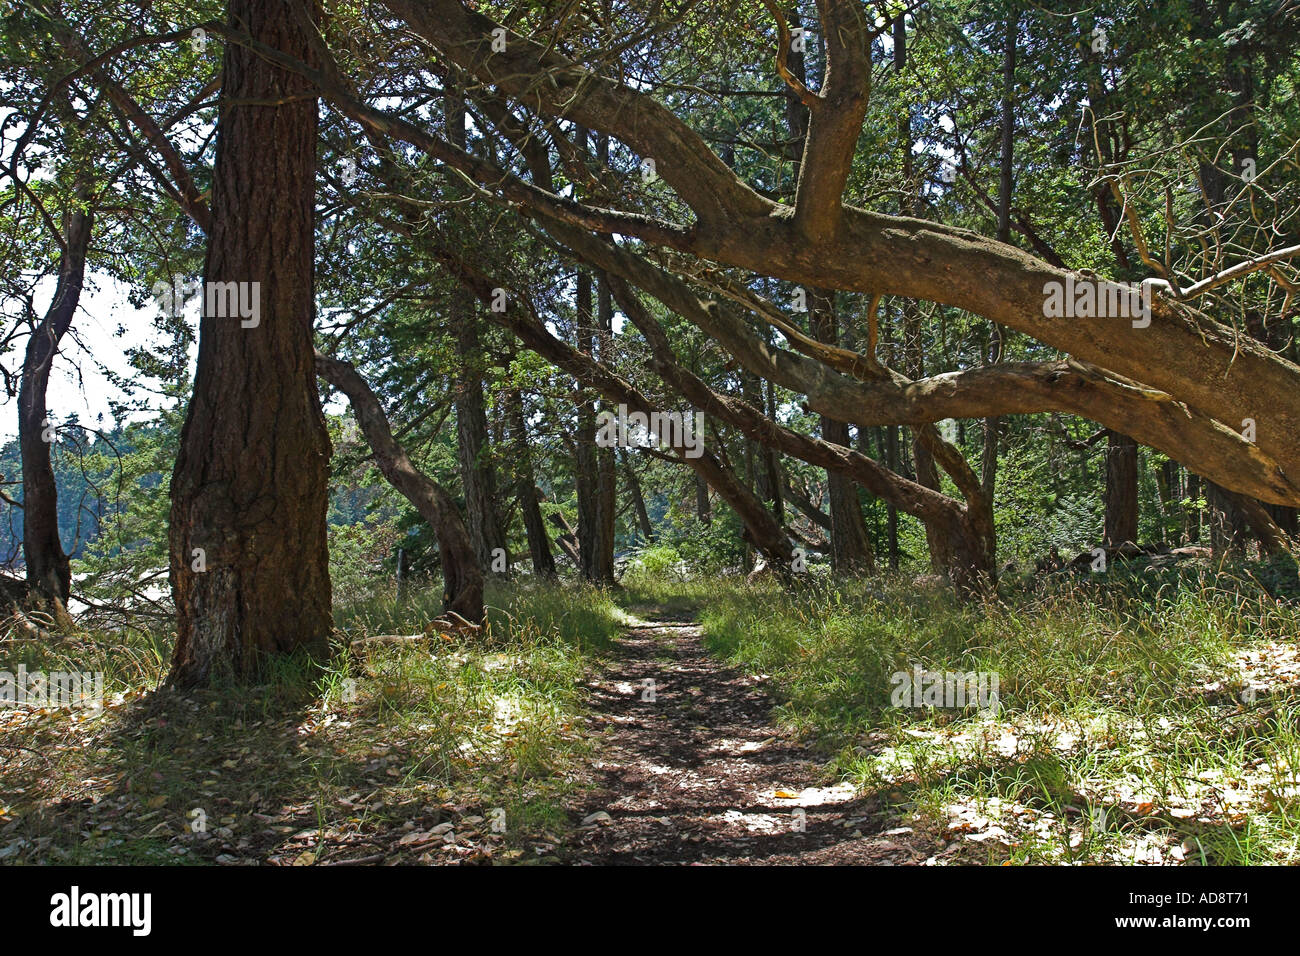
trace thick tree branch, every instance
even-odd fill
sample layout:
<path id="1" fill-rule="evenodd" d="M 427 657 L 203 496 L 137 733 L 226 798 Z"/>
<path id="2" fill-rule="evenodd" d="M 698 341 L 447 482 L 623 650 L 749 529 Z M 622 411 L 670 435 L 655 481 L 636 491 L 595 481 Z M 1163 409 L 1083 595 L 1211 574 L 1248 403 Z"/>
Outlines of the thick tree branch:
<path id="1" fill-rule="evenodd" d="M 803 236 L 829 237 L 836 234 L 842 214 L 842 199 L 869 99 L 871 79 L 870 46 L 874 33 L 867 20 L 865 5 L 854 0 L 818 0 L 826 50 L 826 67 L 821 89 L 810 111 L 810 123 L 801 164 L 794 218 L 794 230 Z"/>

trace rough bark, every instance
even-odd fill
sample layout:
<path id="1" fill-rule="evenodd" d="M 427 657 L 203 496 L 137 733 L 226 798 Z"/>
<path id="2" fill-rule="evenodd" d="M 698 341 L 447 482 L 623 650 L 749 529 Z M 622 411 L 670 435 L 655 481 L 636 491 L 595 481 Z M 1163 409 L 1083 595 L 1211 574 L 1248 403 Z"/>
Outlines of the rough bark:
<path id="1" fill-rule="evenodd" d="M 575 435 L 575 492 L 578 515 L 578 533 L 582 575 L 586 581 L 601 585 L 614 584 L 614 565 L 613 561 L 616 487 L 614 482 L 613 449 L 600 448 L 595 444 L 597 405 L 595 396 L 584 391 L 579 405 L 577 429 Z M 602 273 L 579 268 L 576 275 L 576 345 L 579 350 L 596 359 L 603 357 L 612 321 L 608 290 Z M 608 160 L 608 138 L 601 136 L 596 138 L 596 157 L 602 164 Z M 575 147 L 582 154 L 588 153 L 590 138 L 586 130 L 578 128 Z"/>
<path id="2" fill-rule="evenodd" d="M 749 476 L 756 495 L 767 503 L 777 522 L 784 522 L 784 506 L 781 495 L 778 457 L 772 449 L 751 441 L 747 448 L 747 466 L 752 472 Z M 743 371 L 741 377 L 743 398 L 762 413 L 770 406 L 764 390 L 765 383 L 757 376 Z"/>
<path id="3" fill-rule="evenodd" d="M 497 515 L 497 477 L 491 454 L 482 376 L 479 368 L 482 352 L 472 300 L 459 290 L 453 293 L 450 317 L 454 325 L 458 363 L 455 404 L 458 462 L 464 495 L 469 534 L 479 561 L 483 567 L 490 568 L 495 551 L 505 548 L 505 540 Z"/>
<path id="4" fill-rule="evenodd" d="M 472 623 L 481 623 L 484 618 L 482 569 L 477 560 L 469 535 L 449 493 L 415 466 L 393 434 L 389 420 L 379 400 L 360 373 L 350 363 L 316 352 L 315 372 L 348 398 L 358 423 L 384 476 L 416 509 L 433 531 L 439 544 L 440 560 L 444 578 L 443 605 L 445 610 L 454 612 Z"/>
<path id="5" fill-rule="evenodd" d="M 326 523 L 330 445 L 316 387 L 312 346 L 315 156 L 317 141 L 317 100 L 308 83 L 241 44 L 226 45 L 213 187 L 212 224 L 204 272 L 205 282 L 258 283 L 259 319 L 249 328 L 238 318 L 205 315 L 201 321 L 197 372 L 171 483 L 170 576 L 177 613 L 177 638 L 169 681 L 177 686 L 207 682 L 220 670 L 242 677 L 253 675 L 266 655 L 304 650 L 320 658 L 328 654 L 331 619 Z M 230 0 L 227 20 L 267 47 L 311 63 L 310 24 L 298 18 L 295 8 L 268 0 Z"/>

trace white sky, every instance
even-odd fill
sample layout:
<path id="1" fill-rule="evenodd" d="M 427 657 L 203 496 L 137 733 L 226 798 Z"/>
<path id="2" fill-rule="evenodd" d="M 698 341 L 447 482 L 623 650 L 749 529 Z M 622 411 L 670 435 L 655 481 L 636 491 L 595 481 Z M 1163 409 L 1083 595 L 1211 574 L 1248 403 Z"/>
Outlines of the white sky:
<path id="1" fill-rule="evenodd" d="M 143 309 L 135 309 L 127 302 L 127 286 L 100 273 L 88 278 L 72 328 L 86 348 L 76 345 L 71 332 L 65 337 L 51 374 L 47 397 L 51 417 L 56 424 L 68 420 L 74 412 L 85 425 L 97 425 L 101 414 L 106 427 L 113 426 L 109 398 L 124 399 L 123 393 L 110 382 L 100 369 L 101 364 L 124 376 L 131 371 L 124 355 L 129 348 L 148 344 L 157 333 L 152 324 L 152 311 L 159 308 L 151 302 Z M 8 441 L 17 435 L 18 411 L 16 398 L 0 404 L 0 441 Z M 39 283 L 35 304 L 37 315 L 43 314 L 53 293 L 55 284 L 53 278 Z M 21 365 L 22 351 L 27 346 L 25 337 L 8 359 L 14 371 Z M 161 399 L 139 391 L 137 399 L 152 398 L 152 407 L 159 407 Z M 191 373 L 195 357 L 192 349 Z"/>

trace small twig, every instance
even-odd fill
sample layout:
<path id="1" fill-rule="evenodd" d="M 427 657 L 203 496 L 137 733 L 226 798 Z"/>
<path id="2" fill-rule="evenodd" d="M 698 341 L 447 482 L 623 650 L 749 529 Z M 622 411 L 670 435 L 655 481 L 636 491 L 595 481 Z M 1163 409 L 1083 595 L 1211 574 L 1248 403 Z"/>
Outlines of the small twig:
<path id="1" fill-rule="evenodd" d="M 31 753 L 45 760 L 48 765 L 53 763 L 49 756 L 36 749 L 24 746 L 18 745 L 0 744 L 0 750 L 10 750 L 21 751 Z"/>

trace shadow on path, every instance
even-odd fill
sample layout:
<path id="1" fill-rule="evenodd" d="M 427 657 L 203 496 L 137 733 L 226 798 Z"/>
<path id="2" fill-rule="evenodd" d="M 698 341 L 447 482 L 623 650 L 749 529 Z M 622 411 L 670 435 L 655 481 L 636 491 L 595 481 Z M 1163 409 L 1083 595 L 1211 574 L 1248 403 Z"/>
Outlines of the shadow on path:
<path id="1" fill-rule="evenodd" d="M 592 766 L 595 789 L 575 812 L 583 819 L 602 813 L 607 814 L 580 827 L 565 856 L 567 862 L 601 864 L 905 864 L 923 861 L 930 853 L 908 843 L 905 835 L 883 835 L 889 822 L 871 800 L 858 799 L 849 785 L 825 786 L 815 755 L 778 731 L 771 718 L 772 702 L 762 689 L 762 681 L 720 663 L 706 652 L 700 627 L 692 622 L 657 620 L 636 624 L 616 643 L 611 661 L 589 685 L 594 751 Z"/>

